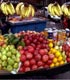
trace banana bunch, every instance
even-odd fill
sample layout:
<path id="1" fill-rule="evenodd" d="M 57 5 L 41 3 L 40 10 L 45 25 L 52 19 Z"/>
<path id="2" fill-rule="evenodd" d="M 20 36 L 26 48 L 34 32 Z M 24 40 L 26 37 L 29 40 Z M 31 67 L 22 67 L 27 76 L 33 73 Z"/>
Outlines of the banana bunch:
<path id="1" fill-rule="evenodd" d="M 35 10 L 33 6 L 29 4 L 28 6 L 25 6 L 23 2 L 19 2 L 21 3 L 17 4 L 16 9 L 16 14 L 21 16 L 21 18 L 27 18 L 31 16 L 33 17 L 35 14 Z"/>
<path id="2" fill-rule="evenodd" d="M 0 6 L 0 8 L 3 13 L 3 14 L 8 15 L 13 15 L 15 13 L 15 9 L 12 3 L 10 3 L 2 2 Z"/>
<path id="3" fill-rule="evenodd" d="M 65 16 L 70 17 L 70 5 L 67 5 L 63 4 L 61 8 L 64 15 Z"/>
<path id="4" fill-rule="evenodd" d="M 53 3 L 55 4 L 51 3 L 48 5 L 48 11 L 50 14 L 50 15 L 54 16 L 58 16 L 59 17 L 63 14 L 60 6 L 58 3 Z"/>

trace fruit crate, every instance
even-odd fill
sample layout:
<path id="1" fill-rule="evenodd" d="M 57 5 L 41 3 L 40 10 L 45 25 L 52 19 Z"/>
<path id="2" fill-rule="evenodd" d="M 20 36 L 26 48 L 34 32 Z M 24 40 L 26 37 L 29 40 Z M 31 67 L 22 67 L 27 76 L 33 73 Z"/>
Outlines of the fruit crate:
<path id="1" fill-rule="evenodd" d="M 29 30 L 34 31 L 40 32 L 44 30 L 46 27 L 46 22 L 48 22 L 44 19 L 34 18 L 30 20 L 26 20 L 14 22 L 9 22 L 11 21 L 8 22 L 10 27 L 11 32 L 13 33 L 17 33 L 24 30 L 25 31 Z"/>
<path id="2" fill-rule="evenodd" d="M 33 71 L 25 72 L 25 73 L 11 74 L 8 73 L 7 75 L 7 73 L 2 75 L 0 75 L 0 79 L 18 79 L 16 78 L 20 79 L 26 78 L 25 79 L 29 78 L 27 79 L 32 78 L 38 78 L 38 77 L 42 78 L 44 76 L 48 77 L 46 78 L 51 78 L 56 75 L 63 73 L 70 70 L 70 63 L 57 67 L 51 69 L 47 69 L 45 68 L 46 69 L 41 69 Z"/>

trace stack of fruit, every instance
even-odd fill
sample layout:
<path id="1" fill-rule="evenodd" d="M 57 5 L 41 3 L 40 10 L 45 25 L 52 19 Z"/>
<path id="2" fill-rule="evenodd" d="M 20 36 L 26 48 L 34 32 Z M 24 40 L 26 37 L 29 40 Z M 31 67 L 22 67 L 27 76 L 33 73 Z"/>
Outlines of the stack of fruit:
<path id="1" fill-rule="evenodd" d="M 56 67 L 62 65 L 66 63 L 66 59 L 65 57 L 64 59 L 65 55 L 63 57 L 62 53 L 63 54 L 61 51 L 63 50 L 58 46 L 58 47 L 54 45 L 54 44 L 53 40 L 52 42 L 47 40 L 48 39 L 44 39 L 46 38 L 41 34 L 43 33 L 31 32 L 33 31 L 30 31 L 26 32 L 21 32 L 18 34 L 16 35 L 19 36 L 24 35 L 24 38 L 21 40 L 24 41 L 26 46 L 24 48 L 19 46 L 18 49 L 21 55 L 20 59 L 22 64 L 21 65 L 20 70 L 19 68 L 19 72 L 25 72 L 39 69 L 44 68 L 48 68 L 46 69 Z"/>
<path id="2" fill-rule="evenodd" d="M 17 70 L 19 66 L 20 58 L 20 54 L 15 48 L 13 45 L 2 45 L 4 46 L 0 47 L 0 70 L 6 70 L 11 72 L 12 71 L 17 71 Z"/>
<path id="3" fill-rule="evenodd" d="M 69 17 L 70 17 L 70 5 L 63 4 L 61 7 L 58 3 L 54 2 L 56 3 L 50 3 L 48 6 L 48 11 L 51 15 L 55 17 L 56 16 L 60 17 L 62 15 Z"/>
<path id="4" fill-rule="evenodd" d="M 6 17 L 8 15 L 13 15 L 15 13 L 15 9 L 12 3 L 8 2 L 9 3 L 3 2 L 2 2 L 0 6 L 0 8 L 4 15 L 5 13 Z"/>
<path id="5" fill-rule="evenodd" d="M 59 16 L 59 17 L 63 14 L 60 6 L 58 3 L 53 3 L 55 4 L 51 3 L 48 5 L 48 10 L 51 15 L 54 16 Z"/>

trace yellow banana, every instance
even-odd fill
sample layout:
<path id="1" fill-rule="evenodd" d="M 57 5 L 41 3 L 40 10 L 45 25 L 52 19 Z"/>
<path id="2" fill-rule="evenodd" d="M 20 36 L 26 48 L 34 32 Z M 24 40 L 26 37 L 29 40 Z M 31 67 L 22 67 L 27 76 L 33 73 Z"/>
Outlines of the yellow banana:
<path id="1" fill-rule="evenodd" d="M 15 9 L 12 3 L 10 3 L 10 7 L 12 8 L 10 8 L 13 15 L 15 13 Z"/>
<path id="2" fill-rule="evenodd" d="M 50 15 L 51 14 L 53 16 L 55 16 L 56 15 L 54 11 L 54 6 L 52 6 L 51 11 Z"/>
<path id="3" fill-rule="evenodd" d="M 52 3 L 48 5 L 48 12 L 52 13 L 51 12 L 51 9 L 53 5 Z"/>
<path id="4" fill-rule="evenodd" d="M 22 18 L 25 18 L 25 14 L 26 10 L 25 12 L 25 6 L 23 5 L 21 5 L 20 12 L 21 10 L 20 15 Z"/>
<path id="5" fill-rule="evenodd" d="M 19 15 L 21 11 L 20 10 L 21 5 L 24 5 L 23 2 L 19 2 L 21 3 L 17 4 L 16 9 L 16 14 Z"/>
<path id="6" fill-rule="evenodd" d="M 1 11 L 4 13 L 2 14 L 8 15 L 8 13 L 6 7 L 6 2 L 3 2 L 1 5 Z"/>

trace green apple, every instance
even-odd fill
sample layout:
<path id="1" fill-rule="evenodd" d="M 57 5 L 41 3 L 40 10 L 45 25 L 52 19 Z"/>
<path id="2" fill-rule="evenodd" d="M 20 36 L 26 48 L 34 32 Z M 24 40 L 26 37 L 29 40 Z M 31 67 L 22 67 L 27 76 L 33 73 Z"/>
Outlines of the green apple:
<path id="1" fill-rule="evenodd" d="M 16 59 L 16 56 L 14 55 L 13 54 L 11 58 L 14 60 Z"/>
<path id="2" fill-rule="evenodd" d="M 19 65 L 18 63 L 14 63 L 14 67 L 13 65 L 14 69 L 17 69 Z"/>
<path id="3" fill-rule="evenodd" d="M 14 68 L 10 65 L 8 65 L 7 68 L 8 71 L 12 71 L 13 69 Z"/>
<path id="4" fill-rule="evenodd" d="M 11 57 L 12 55 L 12 53 L 10 51 L 6 53 L 7 57 Z"/>
<path id="5" fill-rule="evenodd" d="M 3 67 L 4 70 L 7 70 L 7 67 Z"/>
<path id="6" fill-rule="evenodd" d="M 16 57 L 19 58 L 20 57 L 20 53 L 18 52 L 17 51 Z"/>
<path id="7" fill-rule="evenodd" d="M 6 55 L 7 52 L 5 50 L 1 53 L 4 55 Z"/>
<path id="8" fill-rule="evenodd" d="M 9 48 L 7 47 L 4 49 L 7 51 L 9 51 Z"/>
<path id="9" fill-rule="evenodd" d="M 5 51 L 4 47 L 3 49 L 2 47 L 1 52 Z"/>
<path id="10" fill-rule="evenodd" d="M 5 60 L 7 60 L 7 56 L 6 55 L 2 55 L 1 59 L 4 61 Z"/>
<path id="11" fill-rule="evenodd" d="M 14 64 L 14 60 L 10 58 L 8 58 L 8 63 L 9 65 L 13 65 Z"/>
<path id="12" fill-rule="evenodd" d="M 10 45 L 10 48 L 11 50 L 15 48 L 14 45 Z"/>
<path id="13" fill-rule="evenodd" d="M 7 66 L 7 61 L 3 61 L 2 64 L 3 67 Z"/>
<path id="14" fill-rule="evenodd" d="M 20 58 L 16 58 L 15 60 L 16 62 L 20 62 Z"/>
<path id="15" fill-rule="evenodd" d="M 15 56 L 16 52 L 16 49 L 12 49 L 11 53 L 12 51 L 12 55 L 13 53 Z"/>

